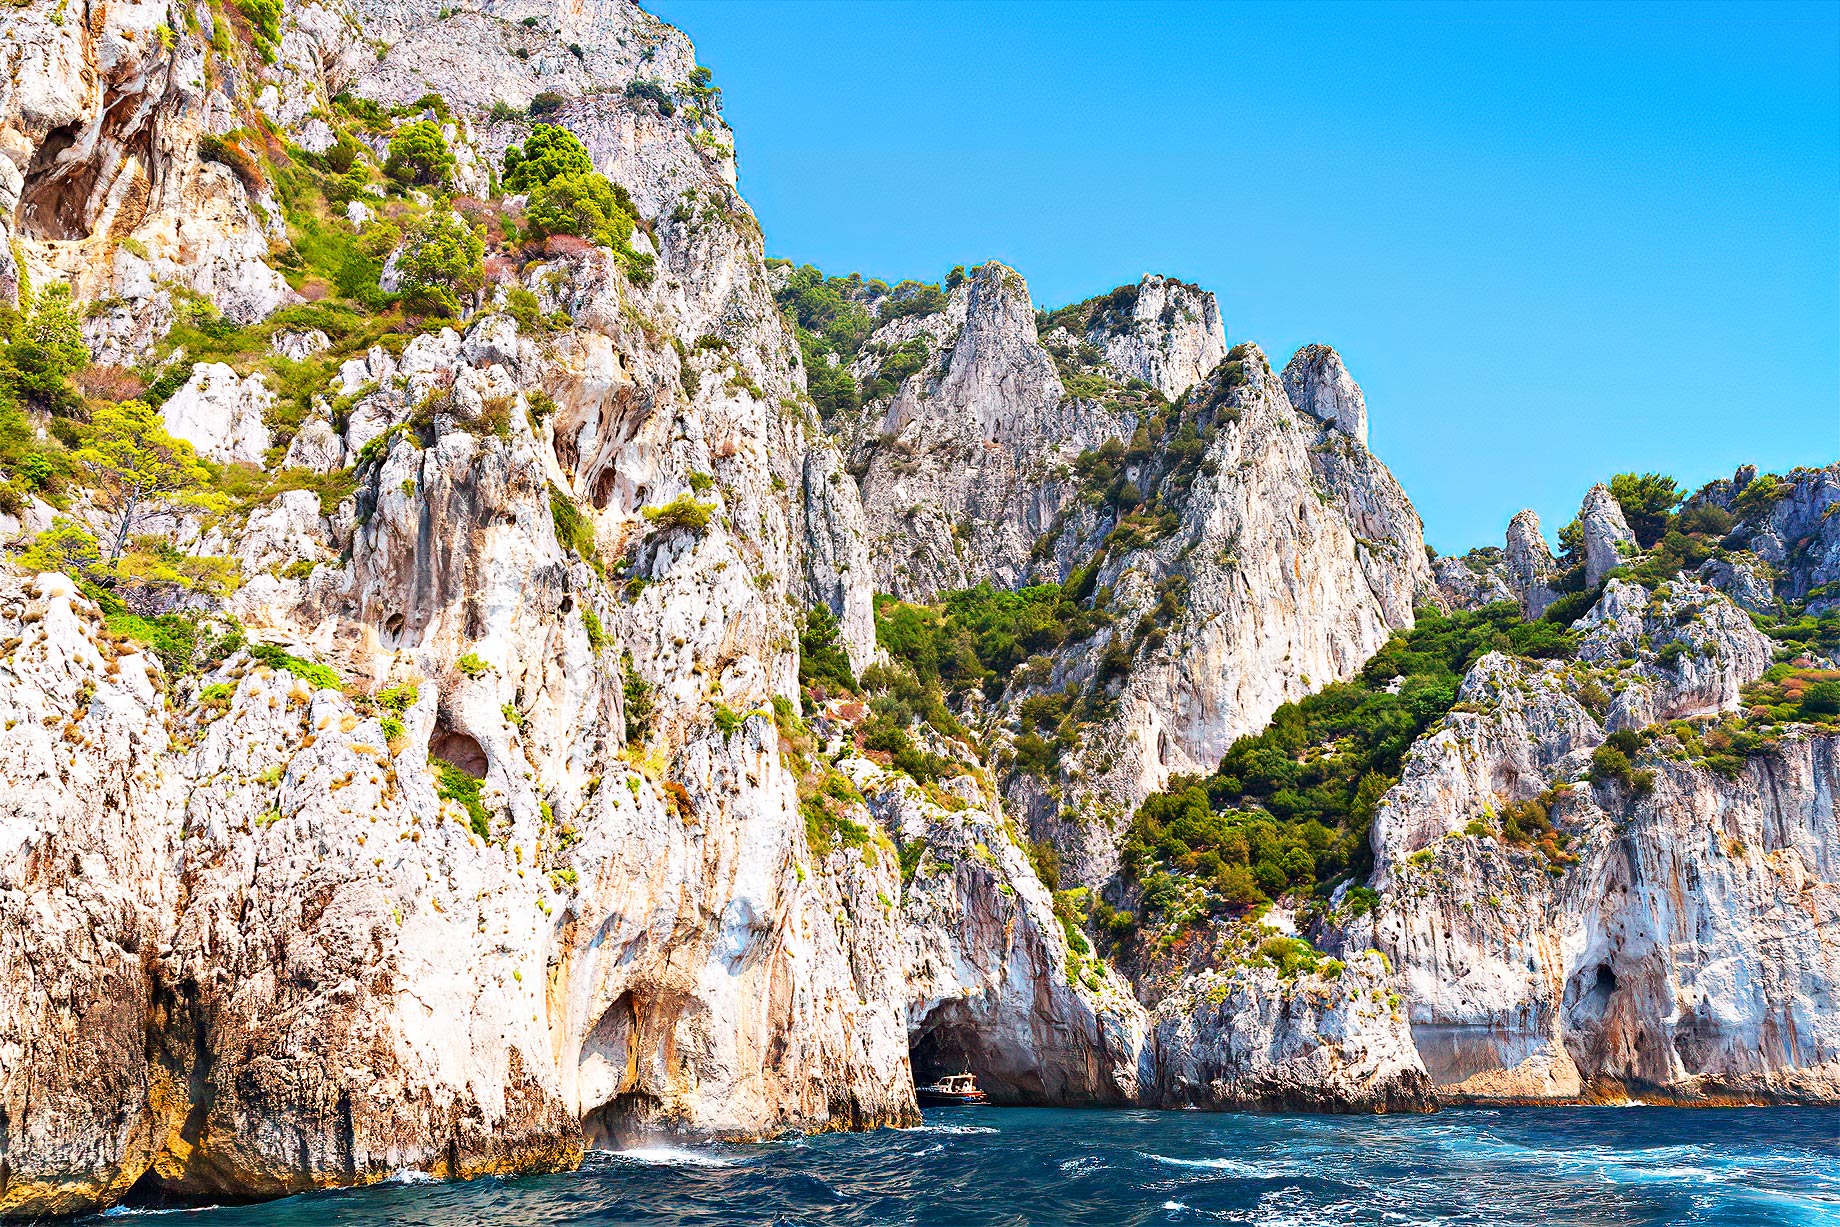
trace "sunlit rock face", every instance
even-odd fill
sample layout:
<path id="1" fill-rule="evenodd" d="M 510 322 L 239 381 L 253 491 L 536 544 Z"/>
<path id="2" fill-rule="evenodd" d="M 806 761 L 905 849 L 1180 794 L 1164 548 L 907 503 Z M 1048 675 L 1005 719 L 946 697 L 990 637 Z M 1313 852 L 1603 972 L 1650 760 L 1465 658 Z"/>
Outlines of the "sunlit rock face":
<path id="1" fill-rule="evenodd" d="M 124 614 L 108 590 L 12 566 L 0 578 L 0 1202 L 8 1218 L 89 1213 L 140 1191 L 180 1199 L 252 1199 L 421 1171 L 445 1178 L 549 1170 L 641 1135 L 741 1137 L 915 1123 L 914 1079 L 969 1069 L 998 1102 L 1394 1112 L 1463 1099 L 1832 1100 L 1835 1090 L 1835 736 L 1805 727 L 1732 768 L 1642 745 L 1628 779 L 1592 773 L 1607 738 L 1739 711 L 1776 648 L 1744 613 L 1826 602 L 1840 573 L 1836 470 L 1799 471 L 1769 494 L 1743 472 L 1705 497 L 1740 511 L 1726 554 L 1658 588 L 1627 578 L 1640 550 L 1607 488 L 1586 498 L 1578 554 L 1555 559 L 1525 512 L 1501 549 L 1430 563 L 1416 512 L 1368 444 L 1366 397 L 1333 348 L 1309 345 L 1277 372 L 1255 344 L 1230 347 L 1212 294 L 1156 274 L 1065 310 L 1038 313 L 1020 272 L 981 264 L 925 313 L 880 320 L 852 366 L 866 399 L 821 421 L 736 178 L 732 138 L 684 35 L 620 0 L 320 0 L 285 11 L 270 37 L 210 6 L 30 0 L 10 7 L 0 60 L 0 293 L 10 305 L 64 280 L 98 366 L 149 368 L 160 423 L 209 462 L 215 496 L 168 516 L 148 566 L 225 559 L 235 580 Z M 1427 604 L 1548 610 L 1564 591 L 1582 605 L 1575 661 L 1482 656 L 1372 816 L 1374 910 L 1269 914 L 1319 944 L 1325 960 L 1295 975 L 1255 955 L 1268 930 L 1233 917 L 1238 947 L 1133 953 L 1092 918 L 1135 806 L 1182 774 L 1203 774 L 1282 705 L 1352 676 Z M 974 585 L 1066 585 L 1099 618 L 966 697 L 946 732 L 843 684 L 801 686 L 801 639 L 828 609 L 848 672 L 881 665 L 875 594 L 929 602 Z M 300 252 L 311 224 L 381 238 L 374 259 L 400 285 L 400 227 L 448 207 L 433 192 L 362 190 L 318 208 L 283 172 L 346 153 L 381 163 L 392 127 L 427 120 L 453 153 L 452 206 L 490 242 L 455 318 L 314 313 L 329 285 Z M 570 129 L 639 214 L 625 248 L 521 231 L 529 201 L 492 200 L 504 149 L 530 138 L 530 109 Z M 1074 690 L 1103 697 L 1051 765 L 1021 771 L 1022 706 Z M 1502 807 L 1542 797 L 1569 839 L 1563 866 L 1497 838 Z M 30 498 L 4 526 L 30 535 L 61 514 L 104 536 L 115 522 L 98 494 L 73 487 L 61 507 Z M 177 644 L 132 621 L 182 607 L 197 641 Z M 901 714 L 920 768 L 868 731 Z"/>

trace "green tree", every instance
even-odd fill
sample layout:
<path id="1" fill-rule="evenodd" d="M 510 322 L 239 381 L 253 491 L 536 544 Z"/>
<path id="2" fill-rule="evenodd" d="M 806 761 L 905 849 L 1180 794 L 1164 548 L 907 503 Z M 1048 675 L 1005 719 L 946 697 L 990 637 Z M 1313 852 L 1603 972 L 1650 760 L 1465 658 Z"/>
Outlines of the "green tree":
<path id="1" fill-rule="evenodd" d="M 423 120 L 403 126 L 392 136 L 384 169 L 389 177 L 401 184 L 418 184 L 428 186 L 444 185 L 457 162 L 448 148 L 439 128 L 433 121 Z"/>
<path id="2" fill-rule="evenodd" d="M 0 358 L 0 395 L 49 413 L 71 416 L 81 407 L 82 398 L 70 384 L 69 377 L 87 365 L 89 357 L 68 286 L 58 282 L 43 290 L 30 312 L 17 320 Z"/>
<path id="3" fill-rule="evenodd" d="M 1615 475 L 1611 480 L 1610 489 L 1639 545 L 1646 549 L 1652 549 L 1665 535 L 1670 518 L 1684 497 L 1673 478 L 1652 472 L 1647 474 L 1624 473 Z"/>
<path id="4" fill-rule="evenodd" d="M 89 435 L 74 457 L 79 470 L 93 486 L 93 500 L 114 525 L 107 544 L 107 558 L 111 563 L 142 529 L 162 518 L 175 517 L 188 510 L 213 510 L 221 501 L 208 487 L 210 475 L 188 442 L 168 434 L 159 415 L 142 401 L 128 401 L 96 411 Z"/>
<path id="5" fill-rule="evenodd" d="M 460 295 L 474 295 L 483 285 L 483 236 L 450 211 L 443 211 L 431 216 L 408 235 L 397 262 L 402 288 L 411 305 L 432 314 L 456 316 L 461 312 Z"/>
<path id="6" fill-rule="evenodd" d="M 54 571 L 80 577 L 99 561 L 100 551 L 96 537 L 85 525 L 69 517 L 57 516 L 48 528 L 38 534 L 18 562 L 29 571 Z"/>
<path id="7" fill-rule="evenodd" d="M 66 373 L 73 373 L 88 364 L 89 354 L 82 335 L 80 323 L 73 307 L 70 287 L 63 283 L 56 283 L 46 288 L 37 299 L 30 314 L 22 321 L 15 335 L 15 341 L 36 344 L 44 349 L 49 359 Z"/>
<path id="8" fill-rule="evenodd" d="M 526 208 L 526 217 L 536 235 L 567 234 L 578 235 L 621 252 L 627 250 L 632 230 L 637 224 L 636 211 L 625 192 L 598 173 L 590 171 L 561 174 L 532 188 Z"/>
<path id="9" fill-rule="evenodd" d="M 800 637 L 800 676 L 803 683 L 826 682 L 850 690 L 857 689 L 857 681 L 852 672 L 847 654 L 840 640 L 840 622 L 827 606 L 820 604 L 808 611 L 804 628 Z"/>
<path id="10" fill-rule="evenodd" d="M 511 145 L 505 151 L 502 183 L 505 191 L 513 194 L 527 192 L 562 175 L 593 173 L 594 167 L 587 149 L 572 132 L 560 126 L 538 123 L 523 146 Z"/>

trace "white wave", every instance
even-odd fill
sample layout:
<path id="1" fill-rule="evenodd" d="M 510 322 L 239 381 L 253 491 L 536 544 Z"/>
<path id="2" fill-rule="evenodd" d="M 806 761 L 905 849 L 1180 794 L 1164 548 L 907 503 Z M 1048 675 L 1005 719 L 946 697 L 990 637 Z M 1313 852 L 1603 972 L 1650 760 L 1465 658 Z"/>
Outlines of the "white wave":
<path id="1" fill-rule="evenodd" d="M 1226 1158 L 1207 1158 L 1195 1159 L 1174 1157 L 1139 1151 L 1141 1157 L 1157 1162 L 1180 1167 L 1222 1171 L 1253 1178 L 1262 1178 L 1286 1173 L 1278 1173 L 1241 1160 Z"/>
<path id="2" fill-rule="evenodd" d="M 440 1183 L 439 1179 L 424 1171 L 410 1168 L 401 1168 L 387 1178 L 386 1183 L 410 1185 L 431 1184 Z"/>
<path id="3" fill-rule="evenodd" d="M 134 1207 L 117 1205 L 101 1212 L 100 1217 L 110 1218 L 121 1217 L 155 1216 L 177 1214 L 192 1214 L 221 1209 L 216 1205 L 207 1205 L 159 1208 L 153 1207 Z"/>
<path id="4" fill-rule="evenodd" d="M 910 1127 L 906 1132 L 917 1133 L 936 1133 L 952 1135 L 996 1134 L 1001 1131 L 995 1127 L 970 1125 L 923 1125 Z"/>
<path id="5" fill-rule="evenodd" d="M 669 1146 L 646 1146 L 603 1152 L 614 1157 L 654 1166 L 730 1167 L 736 1165 L 734 1160 L 710 1154 Z"/>

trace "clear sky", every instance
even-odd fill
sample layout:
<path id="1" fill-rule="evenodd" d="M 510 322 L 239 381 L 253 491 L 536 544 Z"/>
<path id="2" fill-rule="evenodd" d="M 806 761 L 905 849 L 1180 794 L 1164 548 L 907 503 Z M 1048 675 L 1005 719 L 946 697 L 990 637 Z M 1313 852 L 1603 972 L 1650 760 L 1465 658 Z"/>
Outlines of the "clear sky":
<path id="1" fill-rule="evenodd" d="M 1040 305 L 1059 306 L 1156 270 L 1217 292 L 1231 341 L 1256 340 L 1279 365 L 1305 342 L 1335 345 L 1367 393 L 1373 449 L 1393 468 L 1426 521 L 1428 541 L 1445 553 L 1500 541 L 1510 515 L 1531 505 L 1552 537 L 1592 483 L 1620 470 L 1661 469 L 1693 487 L 1746 461 L 1777 470 L 1840 460 L 1840 5 L 1569 5 L 818 3 L 771 0 L 648 0 L 648 7 L 687 31 L 723 89 L 739 149 L 741 188 L 762 221 L 769 254 L 893 281 L 996 257 L 1020 270 Z"/>

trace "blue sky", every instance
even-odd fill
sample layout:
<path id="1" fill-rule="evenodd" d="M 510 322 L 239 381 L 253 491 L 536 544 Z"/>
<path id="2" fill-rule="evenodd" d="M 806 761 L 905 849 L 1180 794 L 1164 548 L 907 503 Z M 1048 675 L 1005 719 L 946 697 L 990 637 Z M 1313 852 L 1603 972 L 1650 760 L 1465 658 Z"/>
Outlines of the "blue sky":
<path id="1" fill-rule="evenodd" d="M 1038 303 L 1059 306 L 1157 270 L 1216 291 L 1231 340 L 1256 340 L 1279 365 L 1302 343 L 1335 345 L 1368 395 L 1373 449 L 1396 471 L 1441 552 L 1500 542 L 1508 517 L 1531 505 L 1551 537 L 1593 482 L 1617 471 L 1661 469 L 1693 487 L 1746 461 L 1777 470 L 1840 460 L 1840 5 L 1329 5 L 818 3 L 769 0 L 653 0 L 648 6 L 689 33 L 722 89 L 739 148 L 741 188 L 761 219 L 769 252 L 839 273 L 938 279 L 953 265 L 998 258 L 1022 271 Z"/>

